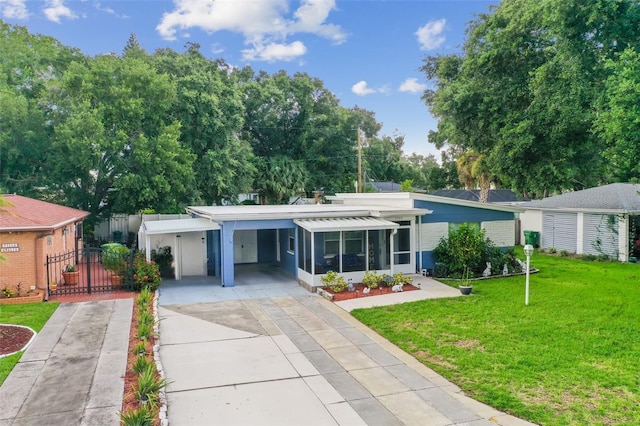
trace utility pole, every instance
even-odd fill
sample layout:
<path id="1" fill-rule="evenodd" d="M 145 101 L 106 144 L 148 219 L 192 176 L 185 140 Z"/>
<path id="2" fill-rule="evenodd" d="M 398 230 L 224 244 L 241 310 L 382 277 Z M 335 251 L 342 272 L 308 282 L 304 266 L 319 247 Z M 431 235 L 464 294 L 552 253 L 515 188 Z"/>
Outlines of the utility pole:
<path id="1" fill-rule="evenodd" d="M 362 145 L 360 128 L 358 126 L 357 131 L 357 137 L 358 149 L 357 153 L 358 157 L 358 179 L 357 190 L 358 194 L 363 192 L 363 187 L 362 164 Z"/>

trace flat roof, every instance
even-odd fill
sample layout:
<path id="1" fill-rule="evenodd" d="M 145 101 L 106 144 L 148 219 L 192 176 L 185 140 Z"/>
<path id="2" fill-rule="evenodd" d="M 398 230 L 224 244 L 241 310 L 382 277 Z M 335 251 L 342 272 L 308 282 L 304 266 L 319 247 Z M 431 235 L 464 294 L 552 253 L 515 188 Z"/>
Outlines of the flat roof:
<path id="1" fill-rule="evenodd" d="M 294 223 L 311 232 L 351 231 L 366 230 L 373 230 L 394 229 L 400 227 L 397 223 L 378 218 L 368 217 L 350 217 L 346 218 L 331 218 L 309 219 L 295 219 Z"/>
<path id="2" fill-rule="evenodd" d="M 432 212 L 428 209 L 406 208 L 394 206 L 326 204 L 315 204 L 311 205 L 253 205 L 231 206 L 191 206 L 187 208 L 187 212 L 207 217 L 217 222 L 232 221 L 255 220 L 294 219 L 319 218 L 346 217 L 379 217 L 402 216 L 412 216 L 428 214 Z"/>
<path id="3" fill-rule="evenodd" d="M 147 235 L 162 234 L 171 233 L 192 232 L 212 230 L 220 230 L 220 225 L 205 218 L 189 218 L 187 219 L 157 220 L 158 221 L 144 221 L 142 225 Z"/>
<path id="4" fill-rule="evenodd" d="M 342 205 L 350 205 L 355 207 L 355 203 L 364 202 L 375 205 L 378 200 L 387 204 L 407 202 L 414 200 L 418 200 L 437 203 L 470 207 L 491 210 L 518 213 L 524 212 L 524 208 L 491 203 L 481 203 L 476 201 L 472 201 L 425 194 L 406 192 L 387 192 L 385 193 L 338 193 L 334 196 L 328 196 L 327 199 L 345 203 Z"/>

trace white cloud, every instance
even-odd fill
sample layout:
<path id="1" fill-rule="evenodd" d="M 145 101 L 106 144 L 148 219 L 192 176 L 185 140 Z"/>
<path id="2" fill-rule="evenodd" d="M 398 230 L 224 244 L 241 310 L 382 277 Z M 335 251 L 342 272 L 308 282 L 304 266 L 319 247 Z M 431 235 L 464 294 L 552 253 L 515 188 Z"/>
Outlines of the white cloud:
<path id="1" fill-rule="evenodd" d="M 293 22 L 288 29 L 289 33 L 302 32 L 316 34 L 331 40 L 338 44 L 343 43 L 346 39 L 346 35 L 339 26 L 332 24 L 322 24 L 328 17 L 331 10 L 335 9 L 335 0 L 303 0 L 301 5 L 294 14 L 298 21 Z"/>
<path id="2" fill-rule="evenodd" d="M 281 44 L 273 43 L 266 45 L 259 44 L 250 49 L 242 50 L 244 60 L 251 61 L 259 61 L 274 62 L 278 60 L 290 61 L 306 53 L 306 48 L 303 43 L 299 41 L 288 44 Z"/>
<path id="3" fill-rule="evenodd" d="M 214 54 L 220 54 L 224 52 L 224 48 L 218 43 L 213 43 L 211 46 L 211 52 Z"/>
<path id="4" fill-rule="evenodd" d="M 427 88 L 426 84 L 419 83 L 416 78 L 408 78 L 400 85 L 399 89 L 401 92 L 418 93 L 423 92 Z"/>
<path id="5" fill-rule="evenodd" d="M 246 59 L 271 61 L 280 60 L 291 60 L 307 52 L 303 42 L 287 40 L 290 36 L 299 33 L 310 33 L 326 38 L 336 43 L 342 43 L 347 37 L 339 26 L 325 23 L 330 12 L 336 8 L 334 0 L 302 0 L 300 6 L 290 15 L 289 0 L 276 0 L 247 2 L 234 0 L 174 0 L 175 9 L 163 15 L 156 29 L 165 40 L 175 40 L 179 31 L 197 28 L 210 33 L 224 30 L 242 34 L 248 48 L 242 51 Z"/>
<path id="6" fill-rule="evenodd" d="M 7 18 L 14 19 L 27 19 L 29 15 L 26 5 L 26 0 L 2 0 L 0 3 L 0 12 L 2 16 Z"/>
<path id="7" fill-rule="evenodd" d="M 58 23 L 60 23 L 60 18 L 76 19 L 77 15 L 73 11 L 63 4 L 63 0 L 47 0 L 47 7 L 44 8 L 43 11 L 46 17 L 51 21 Z"/>
<path id="8" fill-rule="evenodd" d="M 360 96 L 364 96 L 376 93 L 385 93 L 389 92 L 389 88 L 387 86 L 383 86 L 378 88 L 373 88 L 369 87 L 366 81 L 363 80 L 353 85 L 351 89 L 353 93 Z"/>
<path id="9" fill-rule="evenodd" d="M 421 50 L 432 50 L 441 46 L 444 42 L 446 38 L 442 34 L 445 28 L 446 20 L 442 19 L 430 21 L 426 24 L 418 29 L 415 34 L 417 37 L 421 47 Z"/>

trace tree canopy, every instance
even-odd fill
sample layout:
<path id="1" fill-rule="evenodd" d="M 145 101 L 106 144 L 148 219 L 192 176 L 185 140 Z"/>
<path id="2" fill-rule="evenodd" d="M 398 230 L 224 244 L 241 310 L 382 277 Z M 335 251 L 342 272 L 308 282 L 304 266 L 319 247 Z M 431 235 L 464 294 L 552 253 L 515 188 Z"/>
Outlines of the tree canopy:
<path id="1" fill-rule="evenodd" d="M 612 76 L 626 49 L 640 42 L 640 6 L 632 1 L 601 0 L 594 2 L 542 0 L 504 0 L 488 14 L 483 14 L 469 24 L 462 55 L 427 56 L 421 69 L 434 86 L 425 92 L 423 98 L 430 111 L 439 118 L 438 129 L 429 135 L 429 140 L 441 148 L 447 144 L 465 152 L 471 150 L 483 158 L 496 183 L 530 195 L 540 196 L 559 191 L 593 186 L 614 179 L 631 179 L 628 174 L 620 174 L 615 163 L 607 160 L 626 149 L 618 145 L 625 142 L 611 140 L 615 120 L 606 122 L 601 118 L 620 98 L 620 80 Z"/>
<path id="2" fill-rule="evenodd" d="M 26 28 L 0 23 L 0 140 L 0 192 L 18 192 L 90 211 L 94 221 L 116 212 L 129 213 L 151 210 L 161 213 L 180 212 L 186 205 L 236 203 L 240 194 L 257 191 L 271 203 L 288 203 L 289 197 L 321 190 L 328 194 L 353 191 L 357 175 L 357 149 L 359 128 L 362 134 L 365 171 L 377 180 L 414 181 L 414 186 L 433 187 L 433 182 L 457 185 L 456 178 L 447 180 L 434 157 L 404 156 L 402 135 L 384 136 L 373 112 L 356 106 L 346 109 L 321 80 L 300 72 L 290 75 L 282 71 L 274 74 L 231 66 L 222 59 L 207 59 L 197 43 L 187 43 L 183 53 L 164 48 L 148 54 L 133 33 L 120 54 L 88 56 L 49 37 L 29 34 Z"/>

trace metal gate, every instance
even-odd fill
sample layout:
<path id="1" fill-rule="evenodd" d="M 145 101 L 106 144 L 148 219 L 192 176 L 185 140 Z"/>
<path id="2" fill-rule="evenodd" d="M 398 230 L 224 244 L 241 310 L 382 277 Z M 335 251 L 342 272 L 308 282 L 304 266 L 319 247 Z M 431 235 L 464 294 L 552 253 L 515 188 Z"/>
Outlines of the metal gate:
<path id="1" fill-rule="evenodd" d="M 71 251 L 63 254 L 46 257 L 47 284 L 50 295 L 85 294 L 90 294 L 96 292 L 107 292 L 121 290 L 133 291 L 132 282 L 132 269 L 133 257 L 135 250 L 131 250 L 131 254 L 126 258 L 127 266 L 125 276 L 116 275 L 112 272 L 105 269 L 102 264 L 103 248 L 86 247 L 79 251 Z"/>

